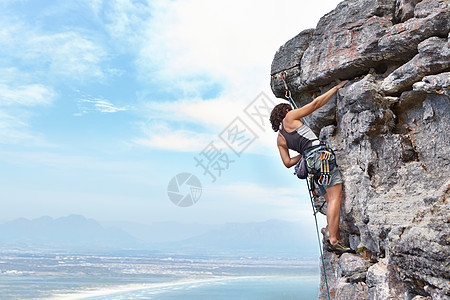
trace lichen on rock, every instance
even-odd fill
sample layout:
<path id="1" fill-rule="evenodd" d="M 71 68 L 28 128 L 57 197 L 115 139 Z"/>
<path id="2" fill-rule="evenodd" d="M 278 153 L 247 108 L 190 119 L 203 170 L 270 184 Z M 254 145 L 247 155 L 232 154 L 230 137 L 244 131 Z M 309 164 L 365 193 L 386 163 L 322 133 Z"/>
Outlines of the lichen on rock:
<path id="1" fill-rule="evenodd" d="M 344 196 L 341 211 L 341 230 L 345 239 L 354 250 L 365 249 L 356 255 L 346 254 L 339 257 L 325 252 L 326 272 L 333 299 L 450 299 L 450 207 L 448 200 L 450 189 L 450 62 L 450 8 L 447 0 L 346 0 L 320 19 L 316 28 L 303 31 L 279 49 L 272 63 L 271 86 L 276 97 L 284 98 L 285 90 L 281 77 L 282 71 L 287 73 L 286 81 L 297 103 L 302 106 L 341 80 L 351 80 L 345 87 L 323 107 L 306 118 L 321 139 L 334 148 L 344 180 Z M 325 286 L 322 279 L 320 299 L 327 299 Z"/>

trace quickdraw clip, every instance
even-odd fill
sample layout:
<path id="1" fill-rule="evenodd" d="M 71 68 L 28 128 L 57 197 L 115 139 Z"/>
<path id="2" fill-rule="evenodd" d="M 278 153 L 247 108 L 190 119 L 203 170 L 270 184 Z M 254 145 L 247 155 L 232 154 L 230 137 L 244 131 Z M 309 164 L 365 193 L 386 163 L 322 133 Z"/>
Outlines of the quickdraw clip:
<path id="1" fill-rule="evenodd" d="M 331 179 L 330 174 L 330 166 L 329 162 L 332 153 L 324 149 L 321 153 L 320 158 L 321 162 L 320 171 L 321 176 L 319 177 L 318 182 L 321 185 L 329 185 Z"/>

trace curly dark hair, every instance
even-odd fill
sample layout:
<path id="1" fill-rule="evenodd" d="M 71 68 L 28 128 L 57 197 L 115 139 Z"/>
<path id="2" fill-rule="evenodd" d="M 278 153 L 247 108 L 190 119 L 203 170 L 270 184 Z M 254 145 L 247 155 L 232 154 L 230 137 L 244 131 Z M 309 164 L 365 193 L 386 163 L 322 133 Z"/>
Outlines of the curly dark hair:
<path id="1" fill-rule="evenodd" d="M 286 115 L 288 111 L 292 110 L 291 106 L 289 104 L 283 103 L 279 103 L 281 104 L 276 105 L 273 109 L 270 116 L 270 121 L 272 125 L 272 129 L 276 132 L 279 130 L 279 127 L 282 121 Z"/>

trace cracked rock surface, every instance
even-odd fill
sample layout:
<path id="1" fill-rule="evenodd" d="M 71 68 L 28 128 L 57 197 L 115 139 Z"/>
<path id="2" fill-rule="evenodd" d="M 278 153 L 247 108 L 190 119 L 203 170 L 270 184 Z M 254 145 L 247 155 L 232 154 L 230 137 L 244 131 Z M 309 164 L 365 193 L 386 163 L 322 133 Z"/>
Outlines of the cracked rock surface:
<path id="1" fill-rule="evenodd" d="M 280 74 L 286 71 L 286 81 L 297 104 L 304 105 L 342 80 L 351 80 L 330 102 L 307 118 L 316 134 L 334 149 L 344 178 L 344 196 L 341 211 L 342 232 L 345 240 L 358 254 L 344 254 L 340 258 L 325 251 L 326 272 L 333 299 L 450 299 L 450 207 L 449 203 L 450 183 L 450 50 L 449 46 L 450 10 L 448 0 L 346 0 L 320 19 L 316 28 L 302 31 L 278 50 L 272 63 L 271 86 L 276 97 L 284 98 L 285 90 Z M 320 299 L 327 299 L 326 289 L 322 279 Z"/>

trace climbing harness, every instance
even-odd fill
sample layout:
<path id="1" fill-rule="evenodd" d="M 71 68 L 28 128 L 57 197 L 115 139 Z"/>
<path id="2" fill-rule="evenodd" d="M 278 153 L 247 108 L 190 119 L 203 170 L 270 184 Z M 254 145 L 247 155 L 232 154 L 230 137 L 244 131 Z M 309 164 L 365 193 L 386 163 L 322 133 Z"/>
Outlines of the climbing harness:
<path id="1" fill-rule="evenodd" d="M 313 177 L 314 181 L 318 184 L 323 193 L 325 193 L 324 186 L 331 184 L 331 177 L 330 173 L 337 165 L 336 161 L 336 157 L 332 149 L 322 143 L 322 144 L 309 151 L 305 151 L 305 157 L 307 162 L 308 172 Z"/>
<path id="2" fill-rule="evenodd" d="M 335 155 L 332 149 L 323 144 L 321 146 L 310 152 L 307 156 L 308 168 L 308 172 L 314 176 L 314 180 L 321 186 L 325 186 L 331 184 L 331 178 L 330 173 L 334 168 L 337 165 Z M 313 156 L 319 156 L 317 160 L 308 159 L 308 157 Z M 316 163 L 320 163 L 320 167 L 318 164 Z"/>
<path id="3" fill-rule="evenodd" d="M 296 170 L 294 174 L 301 179 L 307 179 L 307 185 L 314 216 L 319 247 L 321 260 L 322 262 L 324 279 L 327 291 L 327 295 L 329 300 L 331 299 L 329 288 L 327 281 L 325 266 L 319 232 L 317 219 L 317 215 L 320 211 L 326 202 L 325 200 L 320 207 L 316 211 L 314 204 L 314 198 L 316 197 L 314 194 L 314 181 L 315 178 L 317 182 L 316 173 L 310 173 L 310 169 L 307 163 L 307 173 L 309 178 L 304 178 L 304 172 L 298 172 L 302 169 L 301 167 L 307 159 L 303 158 L 308 156 L 307 155 L 304 155 L 297 165 Z M 332 167 L 330 169 L 330 159 L 334 157 L 334 155 L 331 150 L 329 151 L 327 147 L 321 145 L 319 149 L 323 147 L 321 155 L 321 163 L 319 180 L 327 183 L 330 179 L 329 173 Z M 287 85 L 286 80 L 286 76 L 287 74 L 284 70 L 281 75 L 282 80 L 286 91 L 285 96 L 289 101 L 293 108 L 298 109 L 298 107 L 292 97 L 292 94 Z M 303 122 L 309 127 L 308 122 L 302 118 L 302 122 Z M 308 153 L 309 154 L 314 151 L 316 151 L 316 148 Z"/>

